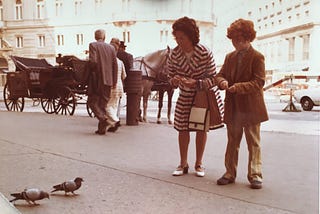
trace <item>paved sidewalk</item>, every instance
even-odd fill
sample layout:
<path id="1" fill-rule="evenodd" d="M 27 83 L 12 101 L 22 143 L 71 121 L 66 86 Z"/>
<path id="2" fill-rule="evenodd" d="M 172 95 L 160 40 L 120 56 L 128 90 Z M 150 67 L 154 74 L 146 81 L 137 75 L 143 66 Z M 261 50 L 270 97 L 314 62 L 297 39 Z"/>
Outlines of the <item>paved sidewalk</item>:
<path id="1" fill-rule="evenodd" d="M 206 173 L 204 178 L 196 177 L 193 172 L 195 156 L 194 135 L 192 135 L 189 154 L 190 174 L 180 177 L 171 177 L 171 172 L 177 165 L 179 160 L 177 140 L 177 134 L 171 125 L 163 124 L 159 125 L 152 122 L 147 124 L 141 123 L 137 126 L 121 126 L 118 132 L 97 137 L 93 132 L 96 128 L 97 120 L 83 116 L 63 116 L 40 113 L 0 111 L 0 192 L 10 200 L 10 193 L 22 190 L 27 187 L 36 187 L 49 191 L 54 184 L 80 176 L 86 180 L 76 196 L 65 196 L 61 192 L 39 202 L 40 206 L 29 206 L 26 202 L 18 201 L 14 206 L 23 214 L 39 213 L 54 214 L 59 213 L 76 214 L 89 213 L 99 214 L 112 213 L 162 213 L 166 214 L 177 213 L 242 213 L 250 214 L 263 213 L 297 213 L 314 214 L 318 213 L 319 189 L 319 135 L 307 135 L 262 130 L 263 167 L 264 181 L 262 190 L 251 190 L 246 179 L 247 154 L 245 142 L 241 143 L 237 182 L 227 186 L 217 186 L 216 181 L 224 172 L 224 156 L 226 140 L 226 132 L 225 128 L 210 132 L 204 158 Z"/>

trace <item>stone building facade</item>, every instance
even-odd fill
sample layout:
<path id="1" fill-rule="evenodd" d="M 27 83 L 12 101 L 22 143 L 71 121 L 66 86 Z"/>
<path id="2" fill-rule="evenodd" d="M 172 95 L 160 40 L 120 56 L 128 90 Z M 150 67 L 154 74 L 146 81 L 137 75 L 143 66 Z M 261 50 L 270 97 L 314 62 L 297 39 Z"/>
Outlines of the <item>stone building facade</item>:
<path id="1" fill-rule="evenodd" d="M 211 48 L 213 48 L 213 31 L 214 27 L 213 0 L 202 0 L 200 5 L 197 0 L 0 0 L 0 62 L 2 67 L 9 67 L 9 71 L 13 69 L 9 55 L 15 55 L 36 58 L 46 58 L 51 64 L 55 64 L 55 58 L 59 52 L 64 55 L 74 55 L 80 58 L 87 58 L 86 51 L 90 42 L 94 41 L 94 31 L 100 28 L 105 29 L 107 34 L 106 43 L 113 37 L 117 37 L 125 42 L 127 46 L 127 51 L 131 53 L 135 56 L 141 56 L 157 50 L 166 48 L 168 46 L 173 47 L 176 45 L 171 32 L 171 25 L 177 19 L 183 16 L 188 16 L 196 19 L 200 27 L 201 35 L 201 42 Z"/>
<path id="2" fill-rule="evenodd" d="M 233 21 L 239 18 L 251 19 L 254 22 L 257 33 L 257 37 L 253 44 L 253 46 L 265 55 L 267 73 L 269 83 L 288 74 L 305 72 L 305 74 L 320 74 L 320 65 L 319 61 L 320 49 L 320 0 L 261 0 L 257 1 L 243 0 L 236 1 L 234 0 L 227 0 L 215 5 L 214 11 L 218 18 L 215 34 L 214 41 L 218 64 L 222 64 L 224 59 L 225 53 L 233 49 L 230 41 L 226 37 L 226 29 Z M 230 5 L 233 5 L 234 10 L 230 10 Z"/>

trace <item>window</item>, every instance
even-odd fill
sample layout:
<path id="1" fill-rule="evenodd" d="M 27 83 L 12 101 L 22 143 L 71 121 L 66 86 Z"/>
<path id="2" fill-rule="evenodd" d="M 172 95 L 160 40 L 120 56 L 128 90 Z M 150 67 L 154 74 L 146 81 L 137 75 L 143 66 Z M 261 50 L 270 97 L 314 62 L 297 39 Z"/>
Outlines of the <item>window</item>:
<path id="1" fill-rule="evenodd" d="M 38 43 L 39 47 L 45 47 L 45 36 L 43 35 L 39 35 L 38 38 Z"/>
<path id="2" fill-rule="evenodd" d="M 22 48 L 23 46 L 23 37 L 21 36 L 16 36 L 16 48 Z"/>
<path id="3" fill-rule="evenodd" d="M 56 0 L 55 3 L 55 8 L 56 16 L 62 16 L 63 14 L 63 4 L 62 0 Z"/>
<path id="4" fill-rule="evenodd" d="M 83 34 L 78 34 L 76 35 L 77 45 L 83 45 L 84 41 L 83 36 Z"/>
<path id="5" fill-rule="evenodd" d="M 102 7 L 103 7 L 102 4 L 102 0 L 95 0 L 95 11 L 101 11 Z"/>
<path id="6" fill-rule="evenodd" d="M 60 46 L 64 46 L 64 35 L 57 35 L 57 42 L 58 44 L 56 45 Z"/>
<path id="7" fill-rule="evenodd" d="M 82 11 L 82 0 L 75 0 L 74 4 L 75 8 L 75 15 L 77 16 L 81 15 Z"/>
<path id="8" fill-rule="evenodd" d="M 16 0 L 15 9 L 15 19 L 17 20 L 21 20 L 22 18 L 22 0 Z"/>
<path id="9" fill-rule="evenodd" d="M 167 42 L 168 40 L 168 30 L 161 30 L 160 33 L 160 42 Z"/>
<path id="10" fill-rule="evenodd" d="M 3 18 L 3 2 L 4 1 L 0 0 L 0 21 L 1 21 L 5 20 Z"/>
<path id="11" fill-rule="evenodd" d="M 37 17 L 35 18 L 39 19 L 42 19 L 44 14 L 44 0 L 37 0 L 36 9 Z"/>
<path id="12" fill-rule="evenodd" d="M 123 41 L 129 43 L 130 43 L 130 32 L 128 31 L 124 31 L 123 34 Z"/>
<path id="13" fill-rule="evenodd" d="M 122 0 L 122 11 L 125 12 L 129 11 L 130 9 L 130 3 L 131 5 L 130 0 Z"/>

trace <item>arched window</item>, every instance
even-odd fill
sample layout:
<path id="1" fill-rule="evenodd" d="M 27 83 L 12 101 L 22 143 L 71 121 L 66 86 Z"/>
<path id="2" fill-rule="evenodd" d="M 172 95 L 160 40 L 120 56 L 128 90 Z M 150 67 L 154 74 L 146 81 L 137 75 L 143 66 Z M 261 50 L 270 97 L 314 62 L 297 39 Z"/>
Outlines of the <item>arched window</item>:
<path id="1" fill-rule="evenodd" d="M 22 18 L 22 0 L 16 0 L 15 7 L 15 16 L 16 20 L 21 20 Z"/>
<path id="2" fill-rule="evenodd" d="M 44 7 L 45 5 L 44 0 L 37 0 L 36 8 L 37 6 L 36 11 L 37 17 L 35 18 L 40 19 L 44 18 Z"/>

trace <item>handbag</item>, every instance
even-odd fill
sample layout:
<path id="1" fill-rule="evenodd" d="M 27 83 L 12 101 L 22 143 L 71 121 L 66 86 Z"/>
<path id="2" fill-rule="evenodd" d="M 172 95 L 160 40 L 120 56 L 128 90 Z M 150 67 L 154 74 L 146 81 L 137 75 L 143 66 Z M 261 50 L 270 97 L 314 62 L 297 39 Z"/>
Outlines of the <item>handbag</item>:
<path id="1" fill-rule="evenodd" d="M 194 97 L 192 106 L 190 111 L 189 118 L 189 122 L 188 126 L 190 131 L 208 131 L 212 129 L 215 129 L 224 127 L 223 122 L 223 105 L 221 111 L 221 104 L 219 106 L 215 92 L 211 89 L 209 90 L 205 90 L 197 91 Z M 219 95 L 219 99 L 221 99 L 220 97 Z"/>
<path id="2" fill-rule="evenodd" d="M 210 112 L 208 102 L 207 93 L 204 91 L 197 91 L 194 97 L 193 104 L 190 111 L 189 117 L 189 121 L 188 127 L 190 131 L 208 131 L 210 126 Z"/>

